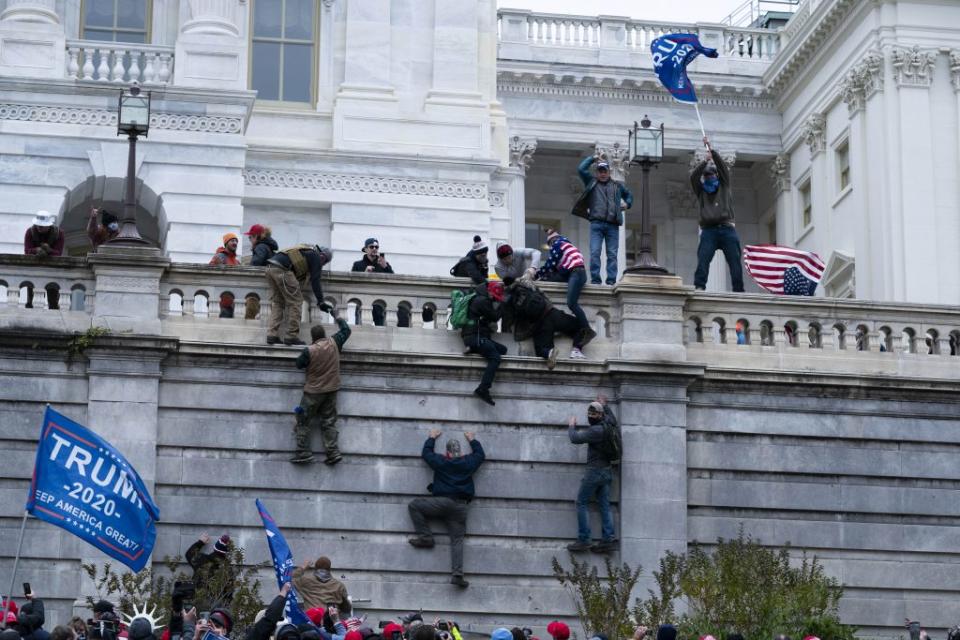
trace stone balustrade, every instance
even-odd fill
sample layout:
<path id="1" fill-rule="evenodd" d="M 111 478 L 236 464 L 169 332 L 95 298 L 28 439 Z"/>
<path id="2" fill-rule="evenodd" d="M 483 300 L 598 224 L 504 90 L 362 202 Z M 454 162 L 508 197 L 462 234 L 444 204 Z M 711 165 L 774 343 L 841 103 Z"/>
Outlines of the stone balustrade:
<path id="1" fill-rule="evenodd" d="M 139 44 L 76 40 L 67 41 L 66 77 L 71 79 L 126 84 L 137 81 L 145 85 L 155 84 L 164 85 L 173 82 L 174 47 Z"/>
<path id="2" fill-rule="evenodd" d="M 723 55 L 744 59 L 770 61 L 780 49 L 780 30 L 745 28 L 722 25 L 683 24 L 534 12 L 521 10 L 501 9 L 499 13 L 499 42 L 534 45 L 541 47 L 554 47 L 600 49 L 622 49 L 648 54 L 650 45 L 654 39 L 665 34 L 678 32 L 699 34 L 720 32 L 720 48 Z M 715 46 L 716 42 L 712 40 L 704 42 L 707 46 Z"/>

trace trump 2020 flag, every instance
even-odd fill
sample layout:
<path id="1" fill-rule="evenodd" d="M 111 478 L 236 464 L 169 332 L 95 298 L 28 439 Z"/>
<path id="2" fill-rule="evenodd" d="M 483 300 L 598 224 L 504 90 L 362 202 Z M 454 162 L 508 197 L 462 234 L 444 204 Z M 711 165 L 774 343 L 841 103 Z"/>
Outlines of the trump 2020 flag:
<path id="1" fill-rule="evenodd" d="M 135 571 L 141 570 L 147 563 L 156 539 L 155 522 L 159 520 L 159 511 L 138 474 L 120 452 L 94 432 L 62 415 L 48 406 L 45 412 L 30 490 L 25 509 L 36 517 L 67 530 Z"/>
<path id="2" fill-rule="evenodd" d="M 294 566 L 293 558 L 290 549 L 276 523 L 270 515 L 261 501 L 257 498 L 256 505 L 263 523 L 279 587 L 292 580 L 292 573 Z M 294 624 L 312 623 L 299 607 L 296 589 L 291 585 L 284 610 L 286 618 Z"/>
<path id="3" fill-rule="evenodd" d="M 687 33 L 665 34 L 657 38 L 651 44 L 651 52 L 653 57 L 654 69 L 661 82 L 677 101 L 696 104 L 697 100 L 694 88 L 686 72 L 686 66 L 701 54 L 714 58 L 718 57 L 718 50 L 702 46 L 697 35 Z"/>
<path id="4" fill-rule="evenodd" d="M 748 245 L 744 247 L 743 260 L 748 272 L 758 285 L 775 294 L 813 296 L 817 286 L 823 276 L 825 265 L 818 255 L 813 253 L 776 245 Z"/>

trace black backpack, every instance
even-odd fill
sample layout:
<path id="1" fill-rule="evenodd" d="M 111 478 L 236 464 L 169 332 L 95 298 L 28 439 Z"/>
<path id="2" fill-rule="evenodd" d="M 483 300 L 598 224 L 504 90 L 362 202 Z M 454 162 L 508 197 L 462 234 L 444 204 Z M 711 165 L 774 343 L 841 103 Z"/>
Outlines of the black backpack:
<path id="1" fill-rule="evenodd" d="M 539 320 L 547 313 L 550 303 L 546 296 L 538 289 L 534 287 L 526 287 L 518 285 L 514 287 L 513 294 L 513 305 L 518 315 L 526 319 L 535 320 Z"/>
<path id="2" fill-rule="evenodd" d="M 621 430 L 617 421 L 607 416 L 604 420 L 604 440 L 598 445 L 602 453 L 612 465 L 618 465 L 621 460 L 623 447 Z"/>
<path id="3" fill-rule="evenodd" d="M 471 277 L 467 269 L 467 261 L 472 259 L 468 256 L 460 259 L 458 261 L 450 270 L 450 275 L 454 277 Z"/>

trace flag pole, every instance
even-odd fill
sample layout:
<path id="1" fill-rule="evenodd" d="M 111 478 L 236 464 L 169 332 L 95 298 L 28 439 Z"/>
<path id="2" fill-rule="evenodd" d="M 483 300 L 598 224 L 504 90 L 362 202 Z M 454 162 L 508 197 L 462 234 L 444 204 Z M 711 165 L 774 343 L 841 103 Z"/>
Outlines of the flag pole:
<path id="1" fill-rule="evenodd" d="M 6 619 L 6 615 L 11 609 L 13 605 L 13 593 L 15 585 L 17 572 L 25 529 L 25 525 L 28 517 L 28 513 L 25 509 L 23 516 L 12 572 L 10 588 L 8 592 L 6 607 L 4 613 L 4 619 Z"/>
<path id="2" fill-rule="evenodd" d="M 695 109 L 703 137 L 706 138 L 706 135 L 704 125 L 700 111 L 698 102 L 694 102 Z"/>

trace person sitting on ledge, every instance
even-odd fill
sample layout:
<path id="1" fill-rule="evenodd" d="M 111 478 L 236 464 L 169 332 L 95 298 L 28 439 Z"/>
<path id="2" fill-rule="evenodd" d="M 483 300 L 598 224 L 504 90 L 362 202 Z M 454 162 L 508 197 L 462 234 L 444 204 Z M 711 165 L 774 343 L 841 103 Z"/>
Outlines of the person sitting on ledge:
<path id="1" fill-rule="evenodd" d="M 120 228 L 118 217 L 105 209 L 102 210 L 94 207 L 91 211 L 87 227 L 87 233 L 94 252 L 103 244 L 114 238 L 118 235 Z M 99 224 L 97 218 L 98 213 L 100 217 Z"/>
<path id="2" fill-rule="evenodd" d="M 505 307 L 509 309 L 514 319 L 513 331 L 515 340 L 520 342 L 532 337 L 536 355 L 547 360 L 547 368 L 552 370 L 556 365 L 558 352 L 554 345 L 554 335 L 559 332 L 573 339 L 573 351 L 580 355 L 570 357 L 583 358 L 582 348 L 596 336 L 596 332 L 589 328 L 583 329 L 576 317 L 557 309 L 545 294 L 527 277 L 515 280 L 509 277 L 505 280 L 506 290 Z"/>
<path id="3" fill-rule="evenodd" d="M 240 262 L 236 253 L 239 243 L 239 237 L 234 233 L 230 232 L 223 235 L 223 246 L 219 247 L 215 252 L 209 263 L 210 265 L 221 266 L 239 266 Z"/>

